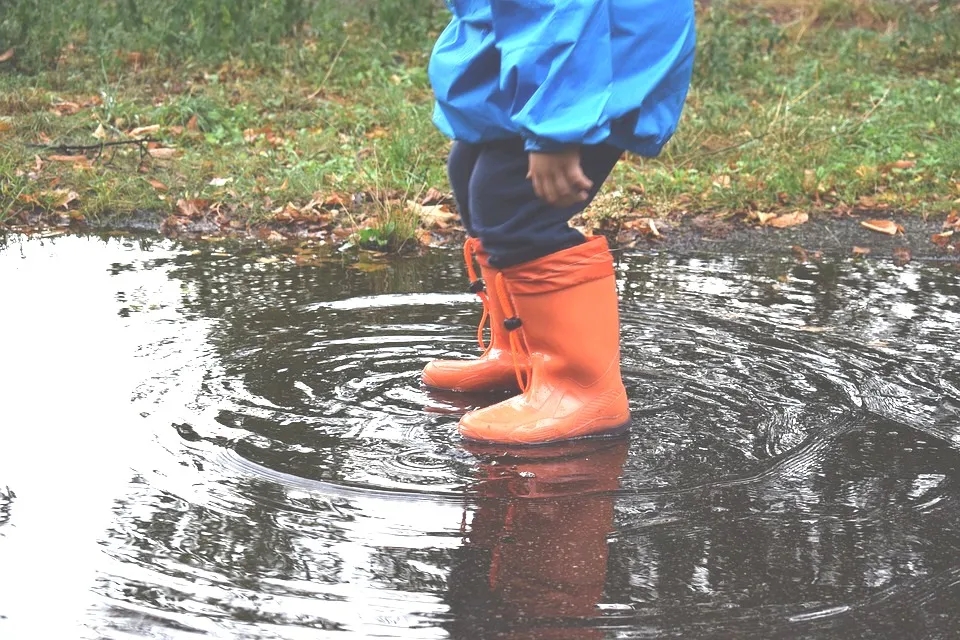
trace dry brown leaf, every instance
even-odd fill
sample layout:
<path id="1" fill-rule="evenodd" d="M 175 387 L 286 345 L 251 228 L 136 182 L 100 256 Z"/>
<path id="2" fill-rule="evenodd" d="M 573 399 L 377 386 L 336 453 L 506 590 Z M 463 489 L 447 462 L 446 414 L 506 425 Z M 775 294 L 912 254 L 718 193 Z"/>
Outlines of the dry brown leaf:
<path id="1" fill-rule="evenodd" d="M 53 205 L 54 208 L 68 208 L 71 203 L 79 199 L 79 194 L 71 190 L 55 190 L 49 194 L 57 197 L 57 199 Z"/>
<path id="2" fill-rule="evenodd" d="M 901 170 L 914 168 L 916 166 L 916 162 L 911 160 L 900 160 L 887 165 L 893 169 L 899 169 Z"/>
<path id="3" fill-rule="evenodd" d="M 129 64 L 134 67 L 135 70 L 139 70 L 142 66 L 144 61 L 144 54 L 140 52 L 131 52 L 126 55 L 126 59 Z"/>
<path id="4" fill-rule="evenodd" d="M 106 140 L 107 136 L 106 131 L 101 122 L 92 135 L 95 139 L 102 141 Z"/>
<path id="5" fill-rule="evenodd" d="M 13 126 L 11 122 L 5 119 L 0 119 L 0 133 L 2 133 L 11 130 Z"/>
<path id="6" fill-rule="evenodd" d="M 853 246 L 852 251 L 853 255 L 862 257 L 871 254 L 871 249 L 867 247 Z"/>
<path id="7" fill-rule="evenodd" d="M 758 210 L 755 214 L 761 226 L 765 225 L 771 220 L 776 217 L 777 214 L 765 212 L 759 212 Z"/>
<path id="8" fill-rule="evenodd" d="M 177 148 L 159 147 L 157 148 L 148 149 L 148 152 L 151 157 L 158 159 L 171 159 L 175 157 L 177 153 Z"/>
<path id="9" fill-rule="evenodd" d="M 179 215 L 194 218 L 198 218 L 202 216 L 204 211 L 209 207 L 210 202 L 206 200 L 196 199 L 179 199 L 176 204 L 177 211 Z"/>
<path id="10" fill-rule="evenodd" d="M 336 192 L 329 195 L 323 199 L 323 206 L 328 208 L 333 207 L 345 207 L 348 200 L 342 195 Z"/>
<path id="11" fill-rule="evenodd" d="M 662 236 L 654 221 L 651 219 L 648 220 L 648 225 L 651 235 L 657 238 L 663 237 Z"/>
<path id="12" fill-rule="evenodd" d="M 719 189 L 726 189 L 730 188 L 731 184 L 731 179 L 729 175 L 724 174 L 717 177 L 713 182 L 713 186 Z"/>
<path id="13" fill-rule="evenodd" d="M 161 127 L 157 124 L 138 127 L 131 130 L 128 134 L 132 137 L 139 137 L 147 134 L 151 134 L 159 132 Z"/>
<path id="14" fill-rule="evenodd" d="M 195 132 L 199 131 L 198 117 L 195 113 L 188 121 L 186 127 L 188 131 Z"/>
<path id="15" fill-rule="evenodd" d="M 442 204 L 449 202 L 452 199 L 450 195 L 440 191 L 436 188 L 430 187 L 419 203 L 426 206 Z"/>
<path id="16" fill-rule="evenodd" d="M 809 219 L 809 216 L 806 212 L 800 211 L 781 215 L 768 221 L 768 225 L 779 229 L 791 227 L 806 223 Z"/>
<path id="17" fill-rule="evenodd" d="M 891 220 L 882 220 L 872 219 L 870 220 L 865 220 L 860 223 L 864 228 L 880 233 L 893 236 L 903 232 L 904 228 L 902 226 Z"/>
<path id="18" fill-rule="evenodd" d="M 944 223 L 944 229 L 950 229 L 960 231 L 960 211 L 956 210 L 952 210 L 948 215 Z"/>
<path id="19" fill-rule="evenodd" d="M 48 156 L 48 160 L 56 162 L 73 163 L 75 166 L 80 167 L 88 168 L 91 166 L 90 159 L 84 155 L 53 155 Z"/>
<path id="20" fill-rule="evenodd" d="M 168 187 L 163 183 L 158 180 L 152 179 L 147 179 L 147 182 L 154 188 L 159 191 L 167 191 Z"/>
<path id="21" fill-rule="evenodd" d="M 0 55 L 0 63 L 6 62 L 14 58 L 15 52 L 15 48 L 11 48 L 6 51 Z"/>
<path id="22" fill-rule="evenodd" d="M 52 105 L 53 112 L 60 116 L 71 115 L 78 113 L 82 108 L 79 104 L 72 102 L 60 102 Z"/>
<path id="23" fill-rule="evenodd" d="M 280 222 L 293 222 L 301 217 L 301 209 L 292 203 L 288 201 L 284 206 L 276 208 L 272 212 L 274 219 Z"/>
<path id="24" fill-rule="evenodd" d="M 948 230 L 943 232 L 935 234 L 931 237 L 931 241 L 937 246 L 944 247 L 950 244 L 952 238 L 954 234 L 954 230 Z"/>
<path id="25" fill-rule="evenodd" d="M 413 201 L 407 201 L 407 207 L 418 216 L 424 225 L 428 227 L 433 227 L 446 228 L 456 218 L 456 214 L 450 211 L 449 207 L 445 205 L 422 205 Z"/>

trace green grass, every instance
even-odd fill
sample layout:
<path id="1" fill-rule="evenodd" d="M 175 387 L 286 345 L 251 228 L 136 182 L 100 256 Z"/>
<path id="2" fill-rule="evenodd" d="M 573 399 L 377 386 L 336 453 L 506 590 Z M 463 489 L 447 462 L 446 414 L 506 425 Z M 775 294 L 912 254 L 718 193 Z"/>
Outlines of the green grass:
<path id="1" fill-rule="evenodd" d="M 446 16 L 426 0 L 355 1 L 325 0 L 172 0 L 168 2 L 77 0 L 66 7 L 34 0 L 0 0 L 0 53 L 16 44 L 15 58 L 0 65 L 0 222 L 45 221 L 102 223 L 145 210 L 177 216 L 191 202 L 225 231 L 270 225 L 286 229 L 290 221 L 374 248 L 397 250 L 423 236 L 416 214 L 404 205 L 433 187 L 447 191 L 444 162 L 449 145 L 430 124 L 432 104 L 426 69 L 430 46 Z M 960 14 L 954 3 L 922 4 L 827 0 L 718 2 L 700 12 L 697 72 L 679 132 L 660 159 L 629 158 L 617 168 L 606 190 L 624 195 L 601 200 L 585 220 L 596 226 L 634 216 L 672 216 L 710 212 L 733 215 L 794 210 L 830 211 L 894 209 L 934 215 L 957 207 L 960 191 Z M 111 141 L 128 140 L 131 129 L 152 125 L 159 146 L 176 149 L 175 158 L 145 156 L 137 145 L 110 147 L 80 164 L 50 159 L 59 152 L 27 145 L 95 144 L 98 129 Z"/>

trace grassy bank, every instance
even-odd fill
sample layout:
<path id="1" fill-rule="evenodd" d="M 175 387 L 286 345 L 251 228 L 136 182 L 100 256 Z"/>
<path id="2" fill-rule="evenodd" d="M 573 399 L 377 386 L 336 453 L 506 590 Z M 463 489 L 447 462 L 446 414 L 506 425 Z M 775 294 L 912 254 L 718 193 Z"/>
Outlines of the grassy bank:
<path id="1" fill-rule="evenodd" d="M 446 16 L 434 4 L 412 0 L 343 3 L 339 0 L 115 2 L 79 0 L 67 7 L 38 9 L 37 0 L 6 0 L 0 10 L 0 100 L 0 225 L 103 225 L 160 216 L 166 233 L 302 235 L 393 250 L 443 238 L 457 229 L 449 211 L 444 165 L 448 144 L 430 124 L 431 94 L 425 71 L 430 47 Z M 578 224 L 620 233 L 626 239 L 703 215 L 741 218 L 749 224 L 791 224 L 793 211 L 820 214 L 904 210 L 923 215 L 944 215 L 960 206 L 960 15 L 956 5 L 818 0 L 767 2 L 715 2 L 700 7 L 700 45 L 696 77 L 678 135 L 658 160 L 631 157 L 618 167 L 604 194 Z"/>

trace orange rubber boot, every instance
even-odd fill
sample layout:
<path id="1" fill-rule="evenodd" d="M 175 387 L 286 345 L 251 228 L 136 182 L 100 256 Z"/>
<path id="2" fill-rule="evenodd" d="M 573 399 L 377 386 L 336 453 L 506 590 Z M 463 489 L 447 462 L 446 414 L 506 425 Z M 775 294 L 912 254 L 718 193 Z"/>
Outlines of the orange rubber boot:
<path id="1" fill-rule="evenodd" d="M 423 384 L 429 388 L 462 392 L 517 391 L 517 379 L 514 368 L 514 361 L 504 323 L 505 316 L 498 298 L 488 294 L 485 283 L 492 287 L 499 272 L 490 265 L 479 241 L 469 237 L 464 246 L 464 251 L 468 274 L 471 281 L 471 290 L 479 296 L 484 307 L 483 315 L 478 330 L 478 341 L 484 352 L 477 360 L 439 360 L 428 363 L 422 374 Z M 484 343 L 483 332 L 488 317 L 491 322 L 491 337 L 489 345 Z M 474 255 L 479 263 L 482 279 L 478 279 L 473 264 Z"/>
<path id="2" fill-rule="evenodd" d="M 536 444 L 623 432 L 629 425 L 630 417 L 627 396 L 620 374 L 618 302 L 611 254 L 603 237 L 596 237 L 582 244 L 527 263 L 508 268 L 498 274 L 494 289 L 508 318 L 505 322 L 516 363 L 517 377 L 523 391 L 522 395 L 464 415 L 459 424 L 460 435 L 469 440 L 509 444 Z"/>

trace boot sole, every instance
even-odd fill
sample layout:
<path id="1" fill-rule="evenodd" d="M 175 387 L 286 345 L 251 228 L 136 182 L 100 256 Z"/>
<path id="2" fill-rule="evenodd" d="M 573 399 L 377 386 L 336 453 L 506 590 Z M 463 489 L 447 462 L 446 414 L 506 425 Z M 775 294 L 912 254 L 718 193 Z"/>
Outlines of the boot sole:
<path id="1" fill-rule="evenodd" d="M 633 421 L 629 420 L 624 423 L 606 430 L 582 436 L 534 443 L 513 443 L 497 442 L 473 439 L 460 435 L 461 440 L 473 444 L 517 448 L 530 448 L 545 447 L 565 443 L 573 443 L 585 441 L 619 437 L 629 432 Z"/>
<path id="2" fill-rule="evenodd" d="M 426 384 L 421 382 L 421 387 L 426 390 L 444 393 L 455 393 L 463 395 L 476 396 L 500 394 L 516 394 L 520 393 L 519 387 L 507 387 L 490 389 L 474 390 L 460 390 L 451 388 L 439 387 Z"/>

